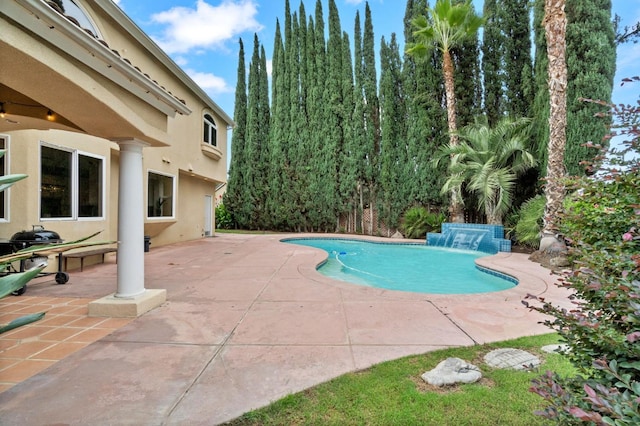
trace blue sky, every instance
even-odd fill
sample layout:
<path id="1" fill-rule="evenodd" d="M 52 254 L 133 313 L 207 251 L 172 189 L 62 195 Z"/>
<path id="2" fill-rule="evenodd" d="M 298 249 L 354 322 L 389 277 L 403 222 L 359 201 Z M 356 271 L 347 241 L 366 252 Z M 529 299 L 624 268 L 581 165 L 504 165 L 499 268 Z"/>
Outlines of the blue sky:
<path id="1" fill-rule="evenodd" d="M 129 0 L 114 0 L 136 24 L 162 47 L 210 96 L 229 116 L 233 116 L 234 97 L 238 58 L 238 39 L 242 38 L 245 45 L 245 57 L 248 65 L 253 45 L 253 34 L 257 33 L 270 60 L 277 19 L 284 21 L 284 0 L 157 0 L 151 1 Z M 381 36 L 388 41 L 393 31 L 397 34 L 399 42 L 403 42 L 403 20 L 406 2 L 402 0 L 369 0 L 375 37 L 376 51 L 379 51 Z M 618 64 L 613 100 L 617 103 L 634 103 L 638 98 L 638 87 L 627 86 L 619 87 L 621 78 L 640 74 L 640 44 L 628 44 L 618 48 Z M 335 0 L 340 14 L 342 29 L 352 34 L 356 12 L 360 11 L 361 19 L 364 23 L 365 0 Z M 613 0 L 614 12 L 623 17 L 623 25 L 630 25 L 640 20 L 640 0 Z M 307 15 L 314 13 L 316 0 L 303 0 Z M 328 20 L 328 0 L 322 0 L 325 24 Z M 483 0 L 473 0 L 478 14 L 482 12 Z M 290 0 L 292 9 L 298 10 L 301 0 Z"/>

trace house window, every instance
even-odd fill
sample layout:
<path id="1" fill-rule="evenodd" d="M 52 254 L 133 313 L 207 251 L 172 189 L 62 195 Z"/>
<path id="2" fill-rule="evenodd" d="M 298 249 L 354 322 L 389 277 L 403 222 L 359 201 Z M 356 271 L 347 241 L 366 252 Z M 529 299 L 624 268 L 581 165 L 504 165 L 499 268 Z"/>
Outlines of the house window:
<path id="1" fill-rule="evenodd" d="M 153 172 L 149 172 L 148 177 L 148 218 L 169 217 L 173 217 L 174 203 L 174 177 Z"/>
<path id="2" fill-rule="evenodd" d="M 204 137 L 203 141 L 206 143 L 211 145 L 215 147 L 217 146 L 217 127 L 213 118 L 210 114 L 204 114 Z"/>
<path id="3" fill-rule="evenodd" d="M 4 176 L 8 173 L 7 160 L 8 156 L 7 154 L 8 146 L 8 142 L 6 138 L 0 135 L 0 150 L 5 150 L 5 155 L 0 158 L 0 176 Z M 7 209 L 6 202 L 7 198 L 5 194 L 8 190 L 0 192 L 0 220 L 7 220 Z"/>
<path id="4" fill-rule="evenodd" d="M 41 218 L 45 219 L 52 218 L 60 219 L 99 218 L 103 216 L 103 205 L 104 159 L 81 153 L 75 150 L 68 150 L 42 145 L 41 150 L 40 197 Z"/>
<path id="5" fill-rule="evenodd" d="M 86 29 L 92 31 L 94 36 L 101 38 L 99 33 L 91 18 L 89 16 L 80 6 L 77 1 L 71 0 L 53 0 L 58 6 L 63 13 L 65 15 L 75 19 L 78 23 L 81 28 Z"/>

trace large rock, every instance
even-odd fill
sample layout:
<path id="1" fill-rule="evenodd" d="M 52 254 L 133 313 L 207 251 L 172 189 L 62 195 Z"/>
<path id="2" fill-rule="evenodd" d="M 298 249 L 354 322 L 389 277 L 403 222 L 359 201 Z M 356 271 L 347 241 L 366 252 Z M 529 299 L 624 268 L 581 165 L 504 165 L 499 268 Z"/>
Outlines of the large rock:
<path id="1" fill-rule="evenodd" d="M 459 358 L 449 358 L 439 363 L 434 369 L 425 373 L 420 377 L 428 383 L 435 386 L 441 386 L 459 383 L 472 383 L 478 381 L 482 376 L 480 370 L 475 366 Z"/>
<path id="2" fill-rule="evenodd" d="M 540 246 L 539 250 L 533 253 L 529 258 L 532 261 L 540 263 L 544 267 L 554 270 L 570 266 L 570 262 L 568 258 L 568 251 L 566 245 L 555 237 L 549 236 L 541 238 Z"/>

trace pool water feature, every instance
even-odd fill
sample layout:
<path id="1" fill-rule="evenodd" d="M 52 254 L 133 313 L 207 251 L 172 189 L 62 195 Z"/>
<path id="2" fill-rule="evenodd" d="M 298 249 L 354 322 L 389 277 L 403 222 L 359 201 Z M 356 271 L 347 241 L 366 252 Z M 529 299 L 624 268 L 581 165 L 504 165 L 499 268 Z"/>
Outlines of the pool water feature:
<path id="1" fill-rule="evenodd" d="M 500 291 L 512 288 L 518 283 L 515 278 L 476 265 L 474 260 L 490 254 L 476 251 L 427 246 L 423 244 L 380 243 L 358 240 L 327 238 L 292 238 L 282 242 L 318 248 L 328 252 L 328 260 L 318 267 L 318 271 L 328 277 L 357 284 L 394 290 L 436 294 L 468 294 Z"/>

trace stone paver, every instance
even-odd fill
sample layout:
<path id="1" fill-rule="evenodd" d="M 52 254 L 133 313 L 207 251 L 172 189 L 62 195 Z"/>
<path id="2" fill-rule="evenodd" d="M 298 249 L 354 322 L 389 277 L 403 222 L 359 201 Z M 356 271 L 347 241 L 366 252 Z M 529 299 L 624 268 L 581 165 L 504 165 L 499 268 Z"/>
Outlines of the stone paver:
<path id="1" fill-rule="evenodd" d="M 519 349 L 505 348 L 491 351 L 485 355 L 484 360 L 490 367 L 499 368 L 522 370 L 533 368 L 539 366 L 541 363 L 540 359 L 536 356 L 526 351 Z"/>

